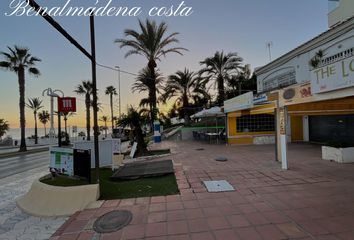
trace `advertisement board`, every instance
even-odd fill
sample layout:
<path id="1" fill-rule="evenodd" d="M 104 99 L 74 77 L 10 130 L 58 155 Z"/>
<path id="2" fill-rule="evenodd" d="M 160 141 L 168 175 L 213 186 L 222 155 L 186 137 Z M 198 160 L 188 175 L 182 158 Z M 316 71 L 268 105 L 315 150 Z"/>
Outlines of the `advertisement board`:
<path id="1" fill-rule="evenodd" d="M 50 149 L 50 168 L 54 170 L 59 173 L 64 174 L 71 176 L 75 175 L 74 174 L 73 163 L 73 149 L 70 148 L 52 147 Z"/>
<path id="2" fill-rule="evenodd" d="M 228 100 L 224 102 L 224 112 L 226 113 L 235 111 L 239 110 L 248 109 L 253 107 L 253 92 L 248 92 L 246 93 L 241 95 L 234 98 Z"/>
<path id="3" fill-rule="evenodd" d="M 311 71 L 311 83 L 312 93 L 321 93 L 330 91 L 349 87 L 354 86 L 354 55 L 349 57 L 341 60 L 331 64 L 317 68 Z"/>
<path id="4" fill-rule="evenodd" d="M 58 96 L 58 112 L 76 112 L 76 98 L 72 97 L 65 97 L 59 98 Z"/>

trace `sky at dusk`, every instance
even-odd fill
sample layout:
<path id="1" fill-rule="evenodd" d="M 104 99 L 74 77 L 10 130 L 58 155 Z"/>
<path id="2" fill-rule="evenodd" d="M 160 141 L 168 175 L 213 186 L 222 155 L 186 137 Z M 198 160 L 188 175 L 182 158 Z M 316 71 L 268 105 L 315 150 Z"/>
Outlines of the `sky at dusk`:
<path id="1" fill-rule="evenodd" d="M 252 68 L 261 66 L 269 62 L 268 51 L 266 47 L 266 42 L 273 41 L 272 54 L 273 59 L 282 55 L 296 47 L 300 44 L 327 30 L 327 19 L 328 5 L 327 0 L 191 0 L 186 0 L 185 4 L 193 8 L 193 15 L 186 17 L 151 17 L 158 22 L 165 21 L 169 27 L 169 33 L 178 32 L 179 46 L 189 49 L 183 56 L 172 54 L 168 55 L 157 65 L 165 77 L 179 70 L 183 70 L 186 67 L 193 71 L 197 71 L 201 68 L 199 62 L 207 57 L 211 56 L 217 51 L 236 52 L 244 59 L 244 63 L 250 64 Z M 5 13 L 11 12 L 9 5 L 12 0 L 0 0 L 0 51 L 7 51 L 7 46 L 19 45 L 28 47 L 33 55 L 43 60 L 37 66 L 42 73 L 37 79 L 27 74 L 26 79 L 26 97 L 41 97 L 45 105 L 45 109 L 49 109 L 49 98 L 40 96 L 45 88 L 60 89 L 68 96 L 77 96 L 73 91 L 82 80 L 91 79 L 91 66 L 89 60 L 63 37 L 41 17 L 15 16 L 6 17 Z M 124 58 L 127 48 L 120 49 L 118 45 L 114 43 L 115 39 L 124 37 L 123 32 L 126 28 L 138 29 L 138 17 L 96 17 L 96 48 L 97 62 L 112 67 L 119 65 L 123 70 L 135 73 L 147 65 L 147 60 L 141 56 L 132 56 Z M 0 70 L 0 118 L 5 118 L 10 124 L 12 129 L 19 126 L 18 89 L 17 76 L 13 73 Z M 90 47 L 89 36 L 89 17 L 54 17 L 79 43 L 89 51 Z M 98 115 L 109 115 L 109 98 L 103 94 L 105 86 L 113 85 L 118 88 L 118 76 L 117 72 L 97 67 L 97 74 L 99 99 L 104 109 Z M 148 10 L 155 6 L 176 6 L 183 1 L 157 0 L 113 0 L 111 6 L 141 6 L 143 11 L 139 18 L 143 20 L 147 17 Z M 132 93 L 131 88 L 134 81 L 134 76 L 121 73 L 121 88 L 122 112 L 126 111 L 127 105 L 137 105 L 143 95 L 138 93 Z M 78 111 L 76 116 L 70 120 L 69 125 L 84 126 L 85 112 L 83 96 L 78 96 Z M 63 6 L 66 1 L 62 0 L 36 0 L 42 6 Z M 72 0 L 70 4 L 74 6 L 93 6 L 97 0 Z M 26 108 L 27 127 L 33 127 L 33 113 Z M 104 5 L 109 0 L 99 0 L 98 5 Z M 160 106 L 161 111 L 167 111 L 168 106 Z M 118 113 L 118 101 L 115 101 L 115 112 Z"/>

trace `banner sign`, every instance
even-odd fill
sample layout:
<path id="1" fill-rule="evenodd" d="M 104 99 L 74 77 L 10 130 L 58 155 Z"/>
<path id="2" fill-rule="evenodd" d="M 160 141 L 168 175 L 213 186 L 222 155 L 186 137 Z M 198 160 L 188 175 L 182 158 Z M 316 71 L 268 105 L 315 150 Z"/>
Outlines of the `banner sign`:
<path id="1" fill-rule="evenodd" d="M 312 93 L 320 93 L 349 87 L 354 86 L 354 56 L 349 57 L 329 65 L 318 68 L 311 71 L 311 83 Z"/>
<path id="2" fill-rule="evenodd" d="M 76 112 L 76 98 L 72 97 L 65 97 L 59 98 L 58 96 L 58 112 Z"/>
<path id="3" fill-rule="evenodd" d="M 73 149 L 70 148 L 52 147 L 50 149 L 50 168 L 56 172 L 67 175 L 72 176 L 74 175 L 73 166 Z"/>
<path id="4" fill-rule="evenodd" d="M 235 111 L 239 110 L 248 109 L 252 108 L 254 104 L 253 103 L 253 92 L 248 92 L 244 94 L 228 100 L 224 102 L 224 112 L 226 113 Z"/>

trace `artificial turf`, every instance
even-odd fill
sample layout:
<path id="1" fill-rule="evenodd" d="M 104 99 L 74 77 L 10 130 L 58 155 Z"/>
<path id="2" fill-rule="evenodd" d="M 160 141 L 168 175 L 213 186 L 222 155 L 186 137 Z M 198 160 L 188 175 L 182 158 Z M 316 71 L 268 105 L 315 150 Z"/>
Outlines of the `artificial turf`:
<path id="1" fill-rule="evenodd" d="M 127 180 L 111 181 L 110 178 L 113 172 L 107 168 L 101 168 L 100 171 L 100 199 L 104 200 L 113 199 L 133 198 L 138 197 L 160 196 L 177 194 L 179 192 L 175 176 L 173 173 L 168 175 L 153 177 L 141 178 L 134 180 Z M 50 185 L 59 186 L 75 186 L 88 184 L 86 181 L 82 180 L 73 179 L 65 176 L 59 176 L 52 179 L 44 179 L 40 181 Z M 92 179 L 95 180 L 94 173 Z"/>

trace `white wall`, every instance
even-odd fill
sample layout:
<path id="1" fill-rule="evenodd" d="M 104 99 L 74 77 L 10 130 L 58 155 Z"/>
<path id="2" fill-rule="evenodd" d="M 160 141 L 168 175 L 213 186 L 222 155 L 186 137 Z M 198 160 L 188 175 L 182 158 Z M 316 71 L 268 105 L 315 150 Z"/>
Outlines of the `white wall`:
<path id="1" fill-rule="evenodd" d="M 328 14 L 328 26 L 331 27 L 340 22 L 353 16 L 354 16 L 354 1 L 352 0 L 340 0 L 340 2 L 339 6 Z"/>

